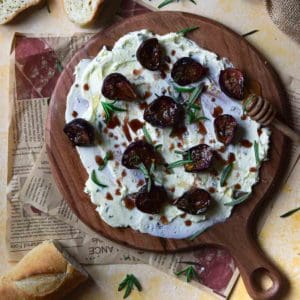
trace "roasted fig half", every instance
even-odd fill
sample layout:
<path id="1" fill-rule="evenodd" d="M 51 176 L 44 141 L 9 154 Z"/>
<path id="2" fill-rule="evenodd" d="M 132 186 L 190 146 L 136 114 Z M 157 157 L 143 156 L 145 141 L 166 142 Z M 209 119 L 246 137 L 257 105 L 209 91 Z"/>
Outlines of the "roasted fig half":
<path id="1" fill-rule="evenodd" d="M 222 114 L 224 115 L 219 115 L 214 121 L 214 127 L 216 136 L 218 140 L 219 141 L 225 145 L 227 145 L 231 143 L 235 135 L 235 133 L 237 129 L 237 125 L 238 125 L 236 120 L 233 116 L 226 114 Z"/>
<path id="2" fill-rule="evenodd" d="M 238 69 L 233 68 L 230 68 L 223 70 L 220 72 L 219 83 L 222 91 L 228 96 L 237 100 L 242 100 L 244 97 L 244 76 L 242 72 Z"/>
<path id="3" fill-rule="evenodd" d="M 171 127 L 178 124 L 183 118 L 184 114 L 184 110 L 182 106 L 174 101 L 171 97 L 165 96 L 160 96 L 155 100 L 145 109 L 144 114 L 144 120 L 154 126 L 162 128 Z"/>
<path id="4" fill-rule="evenodd" d="M 212 199 L 209 193 L 205 190 L 197 188 L 194 188 L 186 192 L 179 198 L 175 200 L 174 205 L 181 210 L 190 214 L 194 215 L 198 215 L 205 212 L 209 207 L 211 205 Z"/>
<path id="5" fill-rule="evenodd" d="M 77 146 L 89 146 L 94 144 L 95 136 L 95 130 L 93 126 L 87 121 L 84 119 L 78 118 L 73 120 L 65 125 L 63 130 L 73 144 Z"/>
<path id="6" fill-rule="evenodd" d="M 139 191 L 136 196 L 136 198 L 135 203 L 137 208 L 141 211 L 145 213 L 152 214 L 159 214 L 163 206 L 168 200 L 168 196 L 166 191 L 163 186 L 159 186 L 152 184 L 151 187 L 150 191 L 148 191 L 148 186 L 146 183 Z"/>
<path id="7" fill-rule="evenodd" d="M 126 77 L 119 73 L 111 73 L 104 79 L 102 87 L 102 92 L 103 96 L 111 100 L 133 101 L 138 99 L 138 96 L 134 89 L 132 85 L 127 79 Z"/>
<path id="8" fill-rule="evenodd" d="M 122 165 L 129 169 L 138 169 L 138 165 L 142 163 L 148 168 L 151 166 L 152 162 L 156 163 L 155 162 L 157 159 L 157 154 L 153 146 L 150 144 L 141 140 L 133 142 L 126 148 L 126 149 L 123 154 L 122 161 Z"/>
<path id="9" fill-rule="evenodd" d="M 139 47 L 136 54 L 138 60 L 143 67 L 149 70 L 153 71 L 160 70 L 163 63 L 163 50 L 159 43 L 159 41 L 155 38 L 151 38 L 142 42 L 142 43 Z"/>
<path id="10" fill-rule="evenodd" d="M 199 63 L 193 59 L 189 57 L 184 57 L 180 59 L 174 64 L 174 65 L 171 72 L 171 75 L 174 81 L 178 84 L 182 86 L 188 85 L 199 81 L 207 74 L 207 69 L 204 67 Z"/>
<path id="11" fill-rule="evenodd" d="M 192 160 L 192 162 L 184 165 L 186 173 L 187 172 L 199 172 L 203 170 L 208 169 L 211 165 L 213 157 L 213 152 L 211 148 L 208 145 L 204 144 L 200 144 L 198 145 L 193 147 L 188 150 L 183 156 L 185 160 Z"/>

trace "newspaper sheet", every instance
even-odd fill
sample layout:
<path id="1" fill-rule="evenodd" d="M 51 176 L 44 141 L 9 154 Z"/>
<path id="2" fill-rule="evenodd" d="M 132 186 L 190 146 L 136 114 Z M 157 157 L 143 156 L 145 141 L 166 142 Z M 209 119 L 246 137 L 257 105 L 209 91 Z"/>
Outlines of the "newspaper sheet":
<path id="1" fill-rule="evenodd" d="M 194 262 L 201 283 L 195 281 L 191 283 L 210 292 L 214 292 L 223 297 L 228 296 L 238 276 L 238 271 L 233 260 L 225 250 L 209 247 L 193 252 L 170 255 L 162 255 L 134 250 L 119 245 L 99 236 L 80 221 L 73 213 L 58 191 L 52 177 L 44 145 L 44 126 L 47 113 L 49 99 L 57 79 L 63 68 L 75 52 L 89 39 L 92 35 L 77 35 L 69 37 L 37 36 L 18 34 L 14 41 L 11 66 L 11 114 L 9 163 L 8 206 L 7 243 L 10 260 L 18 260 L 29 250 L 42 241 L 48 239 L 56 239 L 73 255 L 84 265 L 94 265 L 93 270 L 96 275 L 97 264 L 133 264 L 140 263 L 149 264 L 167 273 L 172 274 L 186 266 L 184 262 Z M 300 124 L 298 116 L 300 112 L 300 81 L 291 77 L 288 89 L 293 115 L 293 126 L 300 131 Z M 148 10 L 131 0 L 122 2 L 122 15 L 117 17 L 128 17 Z M 299 155 L 298 151 L 293 147 L 293 155 L 286 180 L 292 172 Z"/>

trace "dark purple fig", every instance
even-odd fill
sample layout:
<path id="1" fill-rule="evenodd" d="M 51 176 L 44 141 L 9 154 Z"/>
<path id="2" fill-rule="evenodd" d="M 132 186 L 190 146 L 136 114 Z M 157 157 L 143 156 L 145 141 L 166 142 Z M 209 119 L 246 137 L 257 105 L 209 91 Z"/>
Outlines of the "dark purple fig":
<path id="1" fill-rule="evenodd" d="M 102 92 L 103 96 L 111 100 L 133 101 L 138 99 L 138 96 L 134 89 L 132 85 L 127 79 L 126 77 L 119 73 L 111 73 L 104 79 L 102 88 Z"/>
<path id="2" fill-rule="evenodd" d="M 216 136 L 218 140 L 219 141 L 226 145 L 230 144 L 232 141 L 234 137 L 235 133 L 237 129 L 237 122 L 234 117 L 230 115 L 225 114 L 223 115 L 219 115 L 214 121 L 214 127 Z"/>
<path id="3" fill-rule="evenodd" d="M 136 54 L 138 60 L 143 67 L 149 70 L 154 71 L 161 69 L 161 67 L 163 63 L 163 50 L 158 41 L 156 38 L 152 38 L 145 40 L 139 47 Z"/>
<path id="4" fill-rule="evenodd" d="M 184 165 L 186 173 L 187 172 L 199 172 L 203 170 L 208 169 L 211 165 L 213 157 L 213 152 L 211 148 L 208 145 L 204 144 L 200 144 L 198 145 L 193 147 L 188 150 L 183 156 L 185 160 L 192 160 L 192 162 Z"/>
<path id="5" fill-rule="evenodd" d="M 144 114 L 144 120 L 156 127 L 164 128 L 167 127 L 172 127 L 177 124 L 183 119 L 184 113 L 183 107 L 179 104 L 174 101 L 171 97 L 165 96 L 160 96 L 155 100 L 145 109 Z"/>
<path id="6" fill-rule="evenodd" d="M 238 100 L 242 100 L 244 97 L 244 77 L 243 73 L 239 70 L 234 68 L 227 68 L 229 69 L 222 70 L 220 73 L 219 82 L 221 89 L 226 95 L 230 97 Z"/>
<path id="7" fill-rule="evenodd" d="M 154 147 L 150 144 L 141 140 L 133 142 L 126 148 L 126 149 L 123 154 L 122 161 L 122 165 L 129 169 L 139 169 L 138 165 L 142 163 L 148 168 L 151 166 L 152 162 L 156 163 L 155 162 L 157 159 L 157 154 Z"/>
<path id="8" fill-rule="evenodd" d="M 135 202 L 137 208 L 141 211 L 145 213 L 152 214 L 159 214 L 161 210 L 164 205 L 168 200 L 168 196 L 166 190 L 161 186 L 157 186 L 153 184 L 151 186 L 150 191 L 148 191 L 148 186 L 146 183 L 140 190 L 137 194 Z"/>
<path id="9" fill-rule="evenodd" d="M 94 144 L 95 136 L 95 130 L 93 126 L 87 121 L 85 119 L 77 118 L 68 123 L 64 126 L 64 132 L 68 137 L 73 144 L 77 146 L 89 146 Z"/>
<path id="10" fill-rule="evenodd" d="M 199 81 L 207 74 L 207 68 L 204 67 L 199 63 L 193 59 L 189 57 L 184 57 L 180 59 L 174 64 L 171 74 L 171 75 L 174 81 L 178 84 L 182 86 L 188 85 Z"/>
<path id="11" fill-rule="evenodd" d="M 183 211 L 193 215 L 198 215 L 205 212 L 209 207 L 211 205 L 212 199 L 209 193 L 205 190 L 197 188 L 194 188 L 186 192 L 179 198 L 175 200 L 174 204 L 178 209 L 183 210 Z"/>

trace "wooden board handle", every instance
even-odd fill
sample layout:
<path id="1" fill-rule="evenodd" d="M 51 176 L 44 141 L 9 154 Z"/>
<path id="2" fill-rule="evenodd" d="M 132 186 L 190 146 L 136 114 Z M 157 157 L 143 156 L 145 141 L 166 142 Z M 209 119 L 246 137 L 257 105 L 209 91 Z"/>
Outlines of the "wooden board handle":
<path id="1" fill-rule="evenodd" d="M 244 231 L 241 235 L 237 236 L 236 243 L 230 243 L 225 246 L 237 262 L 242 279 L 250 296 L 254 299 L 263 300 L 280 299 L 286 292 L 288 285 L 287 280 L 269 260 L 260 248 L 254 238 L 249 234 L 246 235 Z M 267 276 L 272 281 L 272 285 L 265 291 L 261 284 L 262 276 Z"/>

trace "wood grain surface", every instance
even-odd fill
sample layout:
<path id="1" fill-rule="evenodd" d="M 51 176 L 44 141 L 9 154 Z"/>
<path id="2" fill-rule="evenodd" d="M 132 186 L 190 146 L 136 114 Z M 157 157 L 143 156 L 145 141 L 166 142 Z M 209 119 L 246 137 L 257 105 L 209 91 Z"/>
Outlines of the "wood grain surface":
<path id="1" fill-rule="evenodd" d="M 272 190 L 279 176 L 282 165 L 285 142 L 284 136 L 276 129 L 272 130 L 271 144 L 269 157 L 269 161 L 264 163 L 260 174 L 261 180 L 255 187 L 251 198 L 234 209 L 232 216 L 224 223 L 217 224 L 192 241 L 160 238 L 140 233 L 129 228 L 112 228 L 101 220 L 89 198 L 83 191 L 88 176 L 75 149 L 63 133 L 66 98 L 74 79 L 74 68 L 82 58 L 93 58 L 105 44 L 111 49 L 116 41 L 128 32 L 146 28 L 160 34 L 165 34 L 169 32 L 192 26 L 199 26 L 199 30 L 189 33 L 188 37 L 195 41 L 202 47 L 212 51 L 223 57 L 228 57 L 233 64 L 247 74 L 248 78 L 257 80 L 262 86 L 262 95 L 271 101 L 275 108 L 284 115 L 285 109 L 285 94 L 279 79 L 270 65 L 263 56 L 242 37 L 217 22 L 198 16 L 185 13 L 164 12 L 141 15 L 120 22 L 98 34 L 82 49 L 74 56 L 60 77 L 51 99 L 46 129 L 46 138 L 47 150 L 53 174 L 59 189 L 77 216 L 97 233 L 122 244 L 144 250 L 163 252 L 188 251 L 206 245 L 216 245 L 228 249 L 236 260 L 250 296 L 255 299 L 277 299 L 286 289 L 287 283 L 282 275 L 266 257 L 258 246 L 255 238 L 257 213 L 261 210 L 266 199 L 270 199 Z M 273 282 L 272 287 L 266 291 L 261 288 L 257 280 L 261 273 L 267 273 Z"/>

